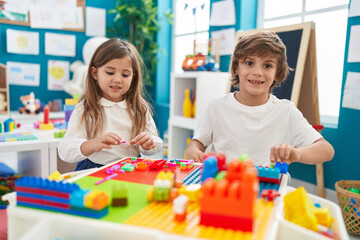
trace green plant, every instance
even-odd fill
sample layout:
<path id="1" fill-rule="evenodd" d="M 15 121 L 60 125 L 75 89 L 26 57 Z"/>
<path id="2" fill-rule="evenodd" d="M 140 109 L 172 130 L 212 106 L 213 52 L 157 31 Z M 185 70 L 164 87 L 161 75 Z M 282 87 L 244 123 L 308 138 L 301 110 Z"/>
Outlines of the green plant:
<path id="1" fill-rule="evenodd" d="M 149 0 L 117 0 L 115 9 L 109 10 L 109 14 L 114 13 L 115 15 L 113 21 L 116 32 L 115 34 L 119 37 L 125 38 L 134 44 L 142 57 L 146 66 L 144 81 L 146 86 L 153 88 L 157 61 L 157 54 L 160 50 L 157 43 L 157 33 L 160 29 L 159 24 L 157 5 L 157 1 Z M 163 14 L 165 18 L 171 25 L 172 23 L 173 15 L 170 9 Z M 120 32 L 121 36 L 118 36 Z"/>

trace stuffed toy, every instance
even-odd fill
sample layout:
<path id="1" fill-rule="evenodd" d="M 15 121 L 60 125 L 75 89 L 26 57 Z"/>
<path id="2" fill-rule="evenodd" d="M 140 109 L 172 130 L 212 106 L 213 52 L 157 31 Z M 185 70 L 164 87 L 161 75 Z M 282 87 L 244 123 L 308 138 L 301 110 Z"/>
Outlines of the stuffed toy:
<path id="1" fill-rule="evenodd" d="M 23 108 L 19 109 L 19 113 L 22 114 L 22 113 L 33 114 L 38 114 L 40 111 L 41 110 L 41 106 L 35 103 L 35 97 L 33 92 L 32 91 L 29 95 L 21 96 L 20 99 L 24 106 Z"/>
<path id="2" fill-rule="evenodd" d="M 5 95 L 2 93 L 0 93 L 0 111 L 4 111 L 7 110 L 7 102 L 5 100 Z"/>

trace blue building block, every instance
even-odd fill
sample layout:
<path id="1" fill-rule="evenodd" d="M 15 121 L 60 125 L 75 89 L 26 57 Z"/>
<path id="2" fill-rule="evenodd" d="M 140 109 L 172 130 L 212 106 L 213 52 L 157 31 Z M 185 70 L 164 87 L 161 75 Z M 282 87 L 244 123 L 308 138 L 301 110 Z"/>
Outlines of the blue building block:
<path id="1" fill-rule="evenodd" d="M 89 190 L 79 189 L 72 193 L 70 197 L 70 206 L 78 208 L 83 208 L 86 206 L 84 205 L 85 201 L 84 201 L 86 194 L 87 194 L 91 191 Z"/>
<path id="2" fill-rule="evenodd" d="M 275 168 L 277 168 L 281 171 L 279 172 L 284 174 L 288 172 L 288 164 L 286 163 L 277 162 L 275 165 Z"/>
<path id="3" fill-rule="evenodd" d="M 275 179 L 279 179 L 280 177 L 280 169 L 276 168 L 267 167 L 261 166 L 256 166 L 256 167 L 258 170 L 258 176 L 261 177 Z"/>
<path id="4" fill-rule="evenodd" d="M 81 188 L 76 184 L 74 183 L 65 183 L 61 182 L 51 181 L 47 179 L 43 179 L 38 177 L 34 177 L 26 176 L 16 180 L 16 186 L 26 187 L 37 188 L 56 191 L 62 192 L 71 193 L 79 189 Z"/>
<path id="5" fill-rule="evenodd" d="M 203 182 L 208 178 L 213 177 L 213 179 L 216 175 L 218 171 L 217 160 L 215 156 L 210 156 L 204 161 L 203 166 L 203 168 L 201 182 Z"/>

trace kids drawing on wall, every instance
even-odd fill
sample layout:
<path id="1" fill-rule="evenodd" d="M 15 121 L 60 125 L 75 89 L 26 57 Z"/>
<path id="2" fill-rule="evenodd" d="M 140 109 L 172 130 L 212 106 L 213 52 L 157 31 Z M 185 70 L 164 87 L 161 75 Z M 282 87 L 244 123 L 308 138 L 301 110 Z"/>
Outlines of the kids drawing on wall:
<path id="1" fill-rule="evenodd" d="M 89 66 L 84 94 L 75 108 L 71 116 L 66 133 L 59 146 L 59 155 L 62 160 L 72 163 L 77 162 L 75 170 L 81 170 L 101 166 L 126 157 L 138 157 L 140 153 L 147 155 L 151 155 L 161 150 L 163 142 L 158 136 L 151 109 L 142 96 L 142 89 L 143 63 L 137 50 L 131 43 L 118 39 L 110 39 L 99 46 L 91 59 Z"/>
<path id="2" fill-rule="evenodd" d="M 216 152 L 223 152 L 230 159 L 239 157 L 243 153 L 249 154 L 255 165 L 267 166 L 272 162 L 300 162 L 308 164 L 315 164 L 331 160 L 334 154 L 334 149 L 308 122 L 292 102 L 284 99 L 279 99 L 272 94 L 273 87 L 279 87 L 281 82 L 285 80 L 290 70 L 287 62 L 285 45 L 275 33 L 267 31 L 262 31 L 242 37 L 238 42 L 233 53 L 230 68 L 231 79 L 233 86 L 239 87 L 239 91 L 230 93 L 223 97 L 213 100 L 208 107 L 202 123 L 189 145 L 186 154 L 187 158 L 200 162 L 207 147 L 212 144 L 211 151 Z"/>

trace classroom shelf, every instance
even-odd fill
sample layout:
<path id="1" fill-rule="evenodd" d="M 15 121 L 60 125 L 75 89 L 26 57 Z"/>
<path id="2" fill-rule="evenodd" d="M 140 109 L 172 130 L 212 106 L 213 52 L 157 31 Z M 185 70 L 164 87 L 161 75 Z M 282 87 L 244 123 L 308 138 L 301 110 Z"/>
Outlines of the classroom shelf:
<path id="1" fill-rule="evenodd" d="M 193 136 L 195 131 L 199 128 L 204 114 L 208 105 L 212 99 L 225 95 L 227 91 L 229 82 L 229 74 L 222 72 L 186 72 L 182 73 L 171 73 L 170 100 L 169 136 L 169 149 L 168 154 L 169 158 L 183 158 L 186 145 L 187 138 Z M 185 93 L 184 93 L 186 89 L 191 89 L 196 92 L 196 107 L 195 118 L 187 118 L 183 116 L 182 109 Z"/>

